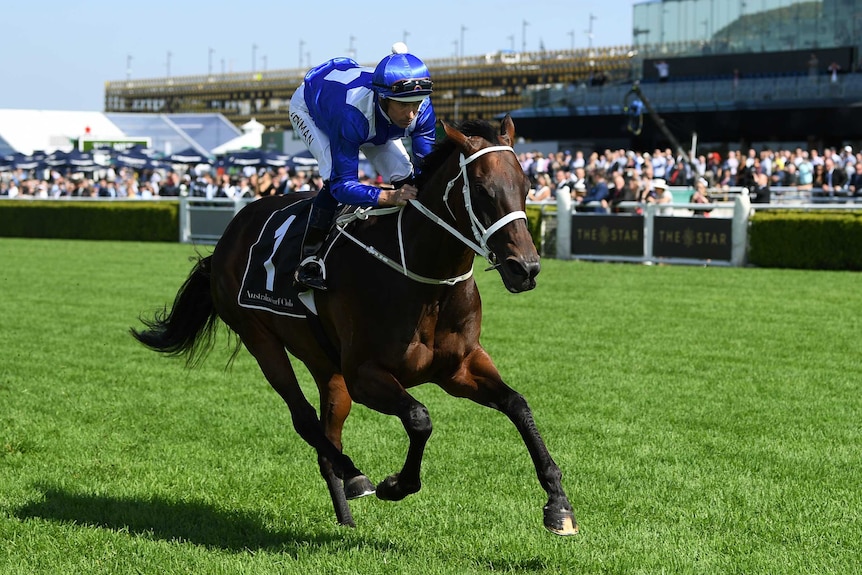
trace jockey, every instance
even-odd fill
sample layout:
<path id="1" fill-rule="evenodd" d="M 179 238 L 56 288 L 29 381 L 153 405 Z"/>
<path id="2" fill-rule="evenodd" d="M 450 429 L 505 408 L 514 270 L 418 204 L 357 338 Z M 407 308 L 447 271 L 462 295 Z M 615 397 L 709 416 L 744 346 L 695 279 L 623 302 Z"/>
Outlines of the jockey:
<path id="1" fill-rule="evenodd" d="M 405 44 L 398 42 L 374 69 L 361 67 L 350 58 L 335 58 L 311 69 L 291 99 L 290 117 L 293 128 L 302 138 L 318 163 L 324 186 L 314 201 L 302 245 L 302 259 L 295 273 L 295 282 L 310 288 L 325 290 L 325 270 L 320 252 L 339 203 L 360 206 L 398 206 L 416 197 L 417 190 L 413 184 L 415 173 L 414 164 L 430 152 L 435 140 L 436 116 L 429 98 L 432 91 L 432 82 L 426 65 L 417 57 L 408 53 Z M 359 155 L 361 149 L 385 182 L 391 183 L 395 189 L 383 189 L 359 182 Z M 411 137 L 413 160 L 407 152 L 401 139 Z"/>

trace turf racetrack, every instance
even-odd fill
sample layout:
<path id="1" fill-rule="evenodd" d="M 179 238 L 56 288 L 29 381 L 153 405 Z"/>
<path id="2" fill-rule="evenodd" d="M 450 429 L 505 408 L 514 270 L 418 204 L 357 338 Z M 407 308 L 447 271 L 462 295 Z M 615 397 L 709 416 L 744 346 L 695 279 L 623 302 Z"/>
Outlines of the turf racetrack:
<path id="1" fill-rule="evenodd" d="M 195 371 L 145 349 L 127 334 L 139 315 L 171 301 L 190 268 L 191 247 L 183 245 L 0 239 L 0 570 L 1 574 L 216 573 L 579 573 L 789 573 L 859 573 L 862 536 L 860 469 L 862 275 L 849 273 L 544 262 L 536 291 L 517 295 L 507 294 L 496 273 L 477 272 L 485 306 L 483 340 L 508 382 L 528 398 L 545 439 L 560 468 L 582 529 L 578 536 L 560 539 L 540 526 L 544 497 L 521 439 L 504 416 L 424 385 L 415 392 L 434 420 L 419 493 L 395 504 L 369 497 L 352 503 L 357 529 L 338 527 L 313 452 L 293 431 L 288 411 L 244 351 L 228 372 L 229 339 L 222 336 L 206 362 Z M 355 405 L 345 431 L 345 450 L 374 482 L 401 467 L 407 444 L 400 422 Z M 299 368 L 306 391 L 313 389 L 303 368 Z"/>

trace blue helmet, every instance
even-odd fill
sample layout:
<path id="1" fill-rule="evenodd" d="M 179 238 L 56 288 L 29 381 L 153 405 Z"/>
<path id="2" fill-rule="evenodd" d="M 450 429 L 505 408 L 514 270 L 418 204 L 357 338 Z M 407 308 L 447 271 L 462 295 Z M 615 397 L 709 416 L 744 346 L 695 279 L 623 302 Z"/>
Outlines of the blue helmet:
<path id="1" fill-rule="evenodd" d="M 426 65 L 414 55 L 405 52 L 391 54 L 383 58 L 376 67 L 373 76 L 373 87 L 380 97 L 409 102 L 422 101 L 432 93 L 432 82 Z"/>

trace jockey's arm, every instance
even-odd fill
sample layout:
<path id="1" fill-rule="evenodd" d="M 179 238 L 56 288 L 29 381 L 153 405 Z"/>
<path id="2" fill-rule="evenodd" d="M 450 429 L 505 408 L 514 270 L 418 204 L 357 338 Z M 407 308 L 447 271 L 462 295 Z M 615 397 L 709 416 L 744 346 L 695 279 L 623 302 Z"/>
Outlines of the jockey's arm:
<path id="1" fill-rule="evenodd" d="M 377 206 L 381 191 L 378 187 L 361 183 L 358 179 L 360 146 L 365 140 L 367 136 L 367 121 L 359 116 L 351 118 L 348 110 L 338 127 L 338 136 L 330 138 L 332 164 L 330 178 L 330 190 L 334 198 L 343 204 L 363 206 Z"/>
<path id="2" fill-rule="evenodd" d="M 414 175 L 417 175 L 423 160 L 433 149 L 436 139 L 436 128 L 437 120 L 433 107 L 429 102 L 427 106 L 421 110 L 415 129 L 411 134 L 411 139 L 414 168 Z"/>

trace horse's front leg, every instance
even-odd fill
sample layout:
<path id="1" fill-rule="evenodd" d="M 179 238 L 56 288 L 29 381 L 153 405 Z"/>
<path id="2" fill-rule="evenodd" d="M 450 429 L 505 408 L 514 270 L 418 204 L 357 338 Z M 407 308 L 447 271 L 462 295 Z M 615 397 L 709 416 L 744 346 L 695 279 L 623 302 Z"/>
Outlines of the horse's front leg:
<path id="1" fill-rule="evenodd" d="M 504 383 L 496 367 L 484 349 L 478 348 L 464 359 L 461 367 L 451 379 L 439 383 L 441 387 L 451 395 L 470 399 L 478 403 L 501 411 L 513 422 L 524 441 L 534 464 L 539 481 L 549 497 L 544 509 L 544 524 L 547 529 L 558 535 L 572 535 L 578 533 L 578 526 L 570 503 L 561 484 L 562 473 L 550 454 L 536 426 L 532 412 L 524 397 Z"/>
<path id="2" fill-rule="evenodd" d="M 343 378 L 340 374 L 333 374 L 326 370 L 322 371 L 310 368 L 318 387 L 320 399 L 320 418 L 323 425 L 325 435 L 338 450 L 343 452 L 342 433 L 344 424 L 350 412 L 352 401 L 347 391 Z M 374 493 L 374 486 L 366 476 L 361 474 L 351 476 L 346 474 L 342 482 L 335 474 L 330 461 L 320 454 L 319 461 L 322 474 L 327 482 L 340 522 L 350 524 L 341 520 L 342 513 L 338 508 L 347 508 L 346 499 L 356 499 Z"/>
<path id="3" fill-rule="evenodd" d="M 380 499 L 396 501 L 416 492 L 421 488 L 420 473 L 425 446 L 432 432 L 431 420 L 426 407 L 409 394 L 392 374 L 372 364 L 365 364 L 357 370 L 355 377 L 348 379 L 348 389 L 353 400 L 381 413 L 397 416 L 401 420 L 410 441 L 406 458 L 401 471 L 386 478 L 376 488 L 376 494 Z"/>

